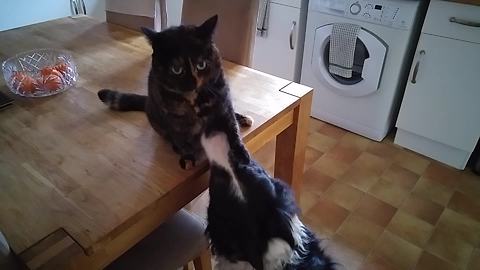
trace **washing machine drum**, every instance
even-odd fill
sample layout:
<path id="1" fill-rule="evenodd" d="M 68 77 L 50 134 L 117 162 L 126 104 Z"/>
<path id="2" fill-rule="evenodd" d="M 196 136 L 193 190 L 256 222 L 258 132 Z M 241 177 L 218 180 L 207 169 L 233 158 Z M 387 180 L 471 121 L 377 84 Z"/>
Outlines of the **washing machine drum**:
<path id="1" fill-rule="evenodd" d="M 380 81 L 387 49 L 386 45 L 379 38 L 362 28 L 358 34 L 356 44 L 351 78 L 346 78 L 329 72 L 330 35 L 333 27 L 332 23 L 324 26 L 317 28 L 315 32 L 315 41 L 311 64 L 316 78 L 321 82 L 329 86 L 328 88 L 338 94 L 348 96 L 365 96 L 377 91 Z"/>

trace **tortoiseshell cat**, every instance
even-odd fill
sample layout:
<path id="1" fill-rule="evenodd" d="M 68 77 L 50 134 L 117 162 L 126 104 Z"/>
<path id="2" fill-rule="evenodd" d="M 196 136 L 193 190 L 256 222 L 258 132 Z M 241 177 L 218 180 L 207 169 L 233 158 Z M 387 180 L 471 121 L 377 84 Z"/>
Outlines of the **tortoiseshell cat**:
<path id="1" fill-rule="evenodd" d="M 194 103 L 208 102 L 212 95 L 215 95 L 219 78 L 223 81 L 223 74 L 220 55 L 213 42 L 213 36 L 217 21 L 217 14 L 198 26 L 184 26 L 172 27 L 161 32 L 156 32 L 146 28 L 142 28 L 153 49 L 152 64 L 148 80 L 148 96 L 126 93 L 105 89 L 98 91 L 99 98 L 113 110 L 126 111 L 145 111 L 152 126 L 156 131 L 172 144 L 174 151 L 180 155 L 179 165 L 184 169 L 195 165 L 195 161 L 201 156 L 203 150 L 200 144 L 200 138 L 203 128 L 203 121 L 197 114 L 198 108 Z M 250 117 L 235 113 L 235 117 L 241 126 L 246 127 L 253 125 Z"/>

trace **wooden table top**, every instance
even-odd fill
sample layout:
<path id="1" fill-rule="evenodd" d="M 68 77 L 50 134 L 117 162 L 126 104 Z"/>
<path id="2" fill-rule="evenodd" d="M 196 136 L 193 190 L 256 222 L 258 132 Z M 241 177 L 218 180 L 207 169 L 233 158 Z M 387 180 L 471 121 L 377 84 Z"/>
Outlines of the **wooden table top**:
<path id="1" fill-rule="evenodd" d="M 28 99 L 16 96 L 14 106 L 0 112 L 0 227 L 15 253 L 21 253 L 50 234 L 61 228 L 69 235 L 87 252 L 94 252 L 97 246 L 129 229 L 135 221 L 151 212 L 163 199 L 184 181 L 197 177 L 207 171 L 207 164 L 202 164 L 191 170 L 185 171 L 178 166 L 178 157 L 164 141 L 151 129 L 144 113 L 138 112 L 121 113 L 108 110 L 98 99 L 96 93 L 100 88 L 108 88 L 145 93 L 151 53 L 150 46 L 140 33 L 117 26 L 98 22 L 86 17 L 76 18 L 66 18 L 7 31 L 0 32 L 0 59 L 3 60 L 17 53 L 36 48 L 63 48 L 72 52 L 78 68 L 80 78 L 77 86 L 61 94 L 45 98 Z M 304 87 L 291 87 L 294 83 L 225 61 L 224 65 L 233 93 L 234 104 L 237 111 L 251 115 L 255 121 L 254 126 L 243 132 L 246 143 L 286 112 L 300 100 L 295 94 L 299 90 L 301 96 L 312 89 Z M 7 91 L 3 77 L 0 82 L 1 91 Z"/>

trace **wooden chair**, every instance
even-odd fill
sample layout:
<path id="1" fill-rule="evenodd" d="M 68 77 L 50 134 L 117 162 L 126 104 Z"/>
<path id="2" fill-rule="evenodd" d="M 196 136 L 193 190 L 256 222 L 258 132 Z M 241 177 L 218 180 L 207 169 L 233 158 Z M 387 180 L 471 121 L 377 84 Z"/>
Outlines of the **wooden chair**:
<path id="1" fill-rule="evenodd" d="M 140 270 L 151 270 L 155 269 L 170 270 L 175 270 L 179 268 L 190 269 L 190 263 L 192 260 L 196 270 L 212 270 L 211 257 L 208 248 L 208 242 L 204 234 L 205 226 L 205 221 L 193 214 L 185 210 L 181 210 L 167 221 L 159 226 L 156 230 L 146 237 L 116 260 L 107 267 L 106 270 L 129 270 L 133 269 Z"/>
<path id="2" fill-rule="evenodd" d="M 256 18 L 258 10 L 258 0 L 237 0 L 233 1 L 217 0 L 183 0 L 182 14 L 181 18 L 182 24 L 191 24 L 198 25 L 215 14 L 219 14 L 219 20 L 214 38 L 215 42 L 221 53 L 222 58 L 239 64 L 248 66 L 250 65 L 256 26 Z"/>

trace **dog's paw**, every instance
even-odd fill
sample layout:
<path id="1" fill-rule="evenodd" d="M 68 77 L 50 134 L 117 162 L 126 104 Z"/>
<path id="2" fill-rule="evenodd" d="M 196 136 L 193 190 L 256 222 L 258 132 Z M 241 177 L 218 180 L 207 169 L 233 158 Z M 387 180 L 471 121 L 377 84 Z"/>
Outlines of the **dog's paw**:
<path id="1" fill-rule="evenodd" d="M 237 117 L 238 124 L 239 122 L 240 127 L 251 127 L 253 125 L 254 121 L 254 120 L 251 116 L 245 115 L 239 115 L 238 119 Z"/>

